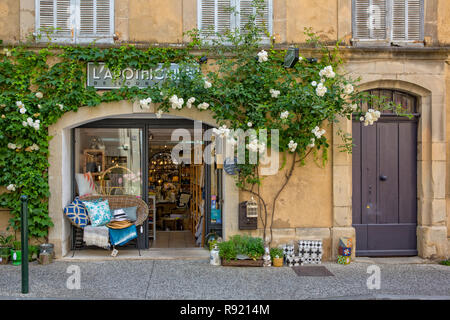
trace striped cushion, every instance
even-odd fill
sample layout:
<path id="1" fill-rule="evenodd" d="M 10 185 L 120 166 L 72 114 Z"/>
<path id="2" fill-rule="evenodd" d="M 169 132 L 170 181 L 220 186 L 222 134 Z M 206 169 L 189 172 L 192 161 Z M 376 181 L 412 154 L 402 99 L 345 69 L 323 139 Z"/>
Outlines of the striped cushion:
<path id="1" fill-rule="evenodd" d="M 110 221 L 124 221 L 128 220 L 128 218 L 124 210 L 122 209 L 117 209 L 113 211 L 113 219 Z"/>

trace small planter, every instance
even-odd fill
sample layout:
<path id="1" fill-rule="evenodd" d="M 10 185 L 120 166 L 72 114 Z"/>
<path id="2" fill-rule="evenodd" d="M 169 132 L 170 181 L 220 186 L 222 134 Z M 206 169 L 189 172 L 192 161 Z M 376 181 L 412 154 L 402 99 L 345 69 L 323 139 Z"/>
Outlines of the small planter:
<path id="1" fill-rule="evenodd" d="M 21 265 L 21 250 L 11 250 L 11 256 L 12 264 L 17 266 Z"/>
<path id="2" fill-rule="evenodd" d="M 273 266 L 276 267 L 282 267 L 283 265 L 283 258 L 273 258 Z"/>
<path id="3" fill-rule="evenodd" d="M 227 260 L 222 260 L 222 266 L 239 267 L 263 267 L 264 260 L 263 259 L 253 260 L 249 259 L 251 260 L 233 260 L 225 261 Z"/>
<path id="4" fill-rule="evenodd" d="M 7 255 L 0 255 L 0 265 L 4 265 L 8 264 L 9 260 L 9 254 Z"/>
<path id="5" fill-rule="evenodd" d="M 0 256 L 8 256 L 10 255 L 11 247 L 1 246 L 0 247 Z"/>

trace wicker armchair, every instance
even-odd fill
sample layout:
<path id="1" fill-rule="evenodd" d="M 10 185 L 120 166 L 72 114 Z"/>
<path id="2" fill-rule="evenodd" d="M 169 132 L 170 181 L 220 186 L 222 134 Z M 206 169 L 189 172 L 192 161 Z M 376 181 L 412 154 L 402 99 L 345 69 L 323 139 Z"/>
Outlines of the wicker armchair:
<path id="1" fill-rule="evenodd" d="M 143 200 L 132 195 L 90 195 L 78 198 L 81 200 L 88 201 L 95 200 L 101 198 L 104 200 L 108 200 L 109 205 L 111 210 L 122 208 L 131 207 L 137 206 L 137 219 L 134 224 L 136 225 L 138 233 L 139 234 L 141 233 L 139 227 L 144 223 L 148 216 L 149 212 L 148 206 Z M 136 240 L 136 246 L 140 253 L 139 241 Z M 76 248 L 76 238 L 74 246 Z M 75 229 L 81 229 L 80 227 Z M 78 239 L 80 236 L 78 234 Z"/>
<path id="2" fill-rule="evenodd" d="M 95 200 L 101 198 L 104 200 L 108 200 L 109 205 L 111 210 L 122 208 L 131 207 L 137 206 L 137 219 L 134 225 L 138 226 L 142 225 L 148 216 L 149 210 L 147 204 L 143 200 L 132 195 L 92 195 L 80 197 L 80 200 L 89 201 Z"/>

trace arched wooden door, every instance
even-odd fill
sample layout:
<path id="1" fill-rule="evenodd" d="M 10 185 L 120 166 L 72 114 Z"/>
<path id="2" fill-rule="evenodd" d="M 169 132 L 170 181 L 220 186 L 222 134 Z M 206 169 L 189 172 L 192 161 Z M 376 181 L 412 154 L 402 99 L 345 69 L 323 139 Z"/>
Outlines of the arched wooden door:
<path id="1" fill-rule="evenodd" d="M 417 100 L 414 96 L 398 91 L 380 89 L 370 91 L 371 95 L 383 96 L 392 101 L 399 103 L 411 113 L 416 116 L 412 119 L 405 117 L 399 117 L 392 113 L 383 113 L 380 119 L 372 126 L 366 126 L 357 119 L 353 121 L 353 214 L 353 225 L 356 231 L 356 256 L 410 256 L 417 255 L 417 239 L 416 235 L 417 223 L 417 127 L 418 123 Z M 371 107 L 366 103 L 362 108 L 366 110 Z"/>

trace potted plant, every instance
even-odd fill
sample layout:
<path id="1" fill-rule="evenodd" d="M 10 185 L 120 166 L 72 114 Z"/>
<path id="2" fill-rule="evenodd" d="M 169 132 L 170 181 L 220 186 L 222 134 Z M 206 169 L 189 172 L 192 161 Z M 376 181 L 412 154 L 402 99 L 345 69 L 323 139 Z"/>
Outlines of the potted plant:
<path id="1" fill-rule="evenodd" d="M 13 262 L 13 265 L 21 265 L 21 242 L 19 241 L 13 241 L 13 247 L 11 250 L 11 258 Z"/>
<path id="2" fill-rule="evenodd" d="M 248 236 L 241 236 L 238 235 L 231 237 L 229 241 L 222 242 L 218 244 L 219 248 L 219 256 L 221 257 L 223 266 L 263 266 L 263 261 L 261 258 L 264 253 L 264 249 L 263 240 L 260 238 L 256 238 Z"/>
<path id="3" fill-rule="evenodd" d="M 28 254 L 28 258 L 29 262 L 36 260 L 38 258 L 39 250 L 39 246 L 33 245 L 29 245 Z"/>
<path id="4" fill-rule="evenodd" d="M 270 250 L 270 254 L 272 261 L 273 266 L 276 267 L 282 267 L 283 265 L 283 260 L 284 254 L 283 249 L 277 248 L 271 248 Z"/>
<path id="5" fill-rule="evenodd" d="M 11 245 L 12 236 L 6 236 L 0 235 L 0 264 L 8 264 L 10 255 Z"/>

